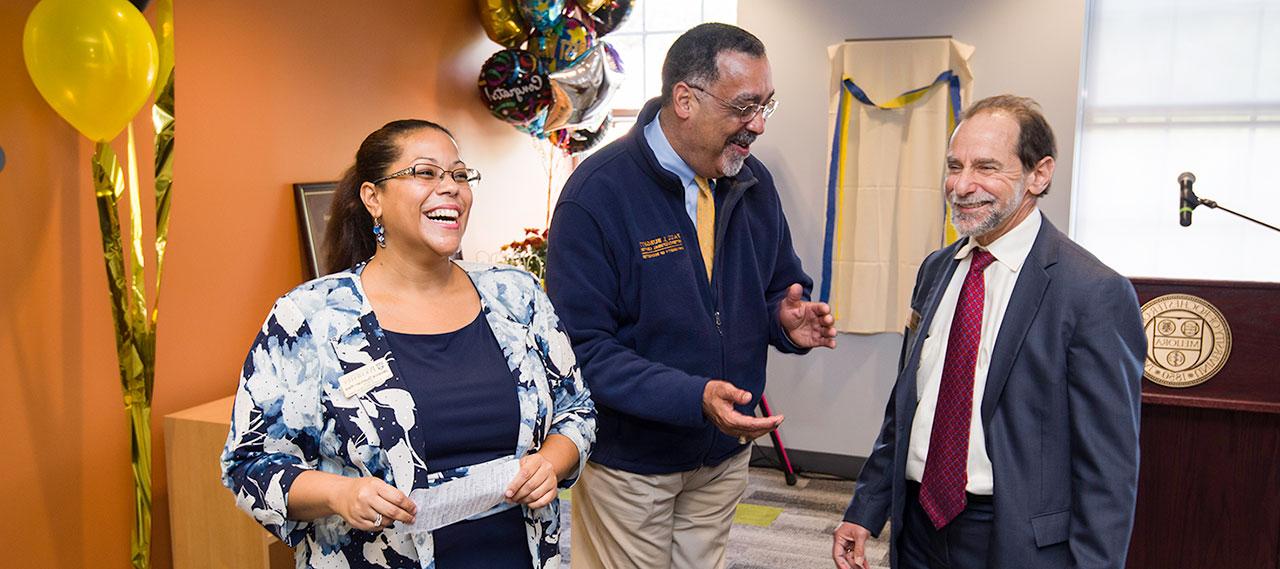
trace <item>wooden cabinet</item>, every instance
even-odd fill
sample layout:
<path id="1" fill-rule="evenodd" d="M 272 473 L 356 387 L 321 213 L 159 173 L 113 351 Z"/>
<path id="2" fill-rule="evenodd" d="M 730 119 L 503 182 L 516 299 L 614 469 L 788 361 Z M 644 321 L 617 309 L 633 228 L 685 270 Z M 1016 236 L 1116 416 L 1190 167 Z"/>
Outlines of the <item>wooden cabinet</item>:
<path id="1" fill-rule="evenodd" d="M 293 552 L 235 506 L 233 495 L 221 484 L 219 458 L 228 433 L 233 396 L 167 415 L 164 420 L 165 430 L 173 561 L 174 569 L 284 569 L 294 567 Z"/>

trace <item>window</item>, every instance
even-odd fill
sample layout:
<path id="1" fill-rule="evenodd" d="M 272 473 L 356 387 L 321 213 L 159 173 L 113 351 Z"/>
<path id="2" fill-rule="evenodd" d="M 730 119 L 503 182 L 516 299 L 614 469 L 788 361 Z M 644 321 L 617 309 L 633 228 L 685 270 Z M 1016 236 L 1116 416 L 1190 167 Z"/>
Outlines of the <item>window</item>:
<path id="1" fill-rule="evenodd" d="M 624 69 L 624 80 L 613 100 L 613 125 L 598 148 L 619 137 L 634 125 L 636 115 L 647 100 L 661 94 L 661 69 L 667 51 L 676 38 L 688 29 L 705 22 L 719 22 L 736 24 L 737 0 L 644 0 L 636 2 L 632 13 L 623 25 L 602 38 L 618 50 Z"/>
<path id="2" fill-rule="evenodd" d="M 669 47 L 681 33 L 701 23 L 712 22 L 736 23 L 736 0 L 646 0 L 637 3 L 631 16 L 620 28 L 603 37 L 618 50 L 625 67 L 626 77 L 614 100 L 615 109 L 638 111 L 646 100 L 660 94 L 662 64 Z"/>
<path id="3" fill-rule="evenodd" d="M 1211 2 L 1180 0 L 1093 0 L 1088 24 L 1072 230 L 1074 239 L 1124 275 L 1227 280 L 1280 281 L 1280 235 L 1220 210 L 1197 207 L 1190 227 L 1181 227 L 1176 220 L 1177 176 L 1185 170 L 1197 175 L 1196 194 L 1274 225 L 1280 222 L 1280 184 L 1270 166 L 1280 158 L 1280 0 L 1227 0 Z"/>

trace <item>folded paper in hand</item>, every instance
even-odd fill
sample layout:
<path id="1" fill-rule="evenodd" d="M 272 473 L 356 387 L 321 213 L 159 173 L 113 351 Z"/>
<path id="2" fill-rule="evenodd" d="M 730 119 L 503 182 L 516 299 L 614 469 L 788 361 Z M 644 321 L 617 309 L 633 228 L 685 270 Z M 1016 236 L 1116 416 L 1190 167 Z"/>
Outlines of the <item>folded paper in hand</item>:
<path id="1" fill-rule="evenodd" d="M 466 519 L 489 510 L 503 501 L 505 490 L 519 471 L 519 462 L 513 456 L 470 467 L 467 475 L 430 488 L 413 490 L 409 495 L 417 506 L 416 521 L 406 530 L 410 532 L 428 532 Z"/>

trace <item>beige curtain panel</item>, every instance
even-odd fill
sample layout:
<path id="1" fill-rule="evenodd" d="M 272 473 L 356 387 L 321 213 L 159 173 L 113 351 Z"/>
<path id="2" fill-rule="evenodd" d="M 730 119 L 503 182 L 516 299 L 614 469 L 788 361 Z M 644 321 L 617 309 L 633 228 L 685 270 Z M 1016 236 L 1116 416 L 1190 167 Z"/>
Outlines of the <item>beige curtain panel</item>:
<path id="1" fill-rule="evenodd" d="M 948 38 L 852 41 L 830 46 L 829 119 L 832 155 L 829 171 L 827 235 L 824 250 L 824 281 L 821 293 L 833 306 L 838 331 L 856 333 L 901 332 L 909 314 L 909 303 L 916 272 L 924 257 L 944 243 L 945 212 L 942 188 L 946 147 L 952 125 L 952 108 L 968 101 L 973 82 L 968 62 L 975 48 Z"/>

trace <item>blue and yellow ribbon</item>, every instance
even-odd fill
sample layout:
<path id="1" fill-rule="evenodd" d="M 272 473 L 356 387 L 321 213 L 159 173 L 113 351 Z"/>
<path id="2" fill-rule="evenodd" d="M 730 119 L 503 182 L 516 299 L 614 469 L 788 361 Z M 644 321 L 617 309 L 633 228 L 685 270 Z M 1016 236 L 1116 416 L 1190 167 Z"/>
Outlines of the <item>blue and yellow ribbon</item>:
<path id="1" fill-rule="evenodd" d="M 843 196 L 846 155 L 845 143 L 850 122 L 852 101 L 856 100 L 864 105 L 886 110 L 904 108 L 918 101 L 936 87 L 945 84 L 948 88 L 948 135 L 953 132 L 959 121 L 961 108 L 959 76 L 949 69 L 938 75 L 936 79 L 928 85 L 907 91 L 885 103 L 877 104 L 848 76 L 843 78 L 831 151 L 827 189 L 827 205 L 825 225 L 820 300 L 829 303 L 835 246 L 841 239 L 842 228 L 838 222 Z M 944 203 L 944 243 L 949 243 L 959 238 L 949 220 L 949 213 Z"/>

